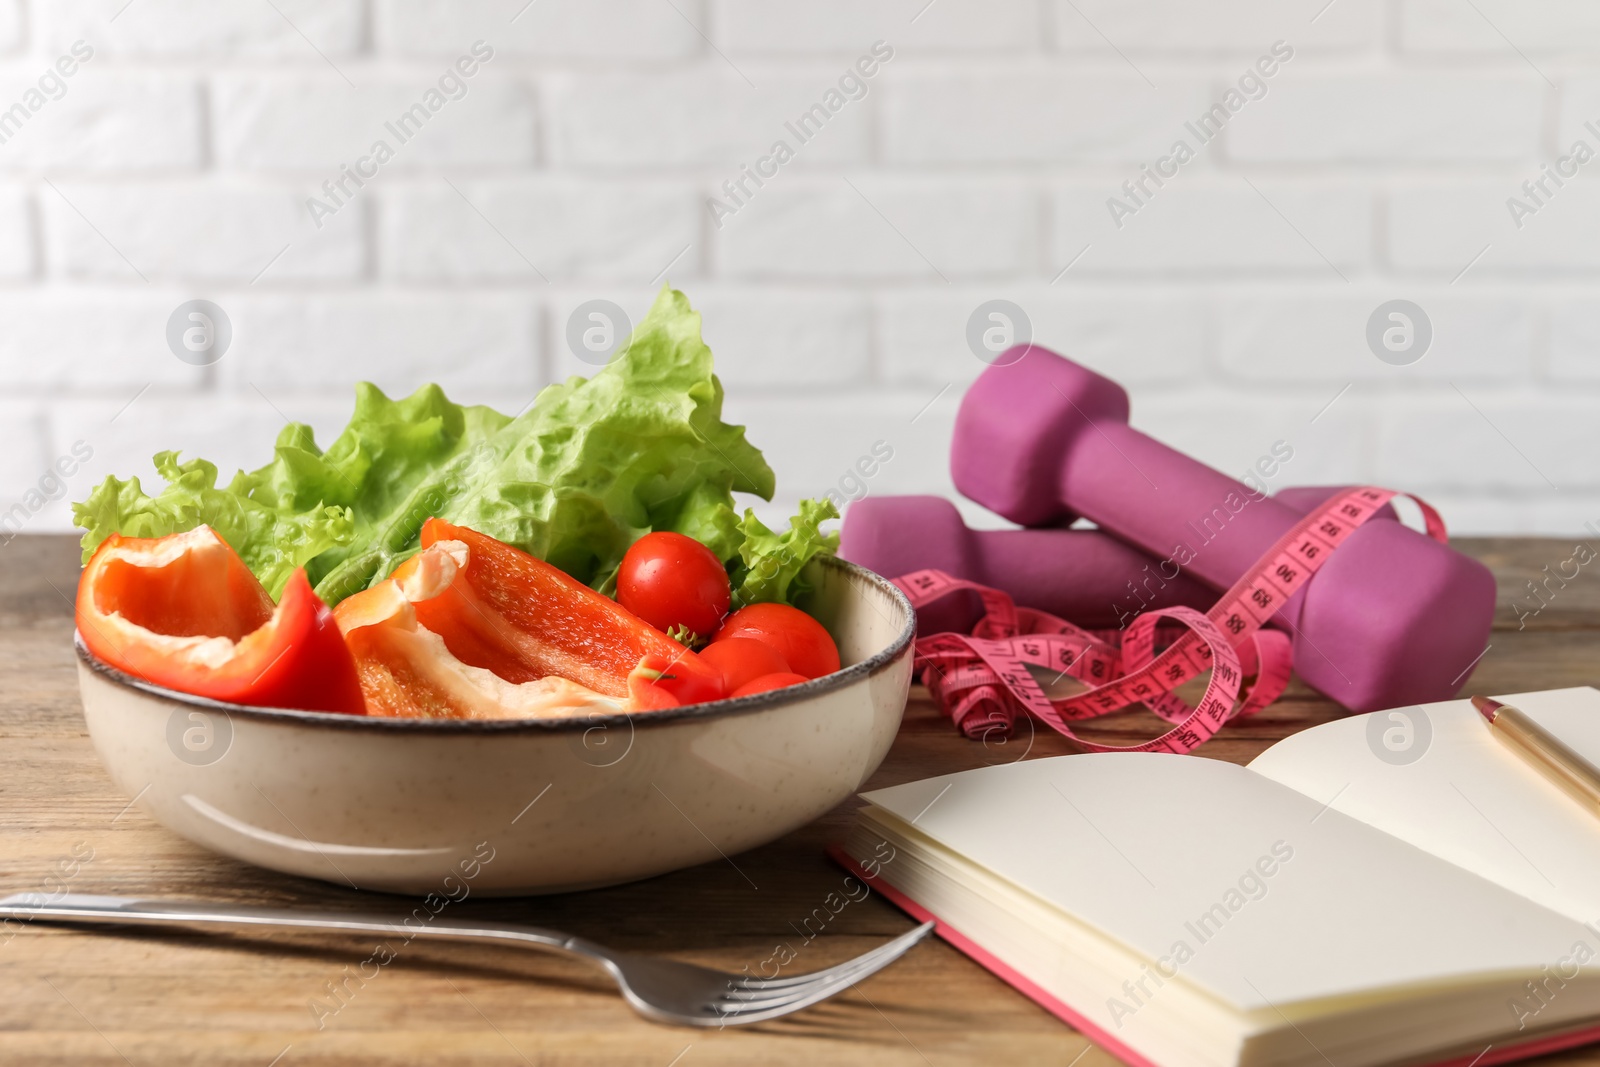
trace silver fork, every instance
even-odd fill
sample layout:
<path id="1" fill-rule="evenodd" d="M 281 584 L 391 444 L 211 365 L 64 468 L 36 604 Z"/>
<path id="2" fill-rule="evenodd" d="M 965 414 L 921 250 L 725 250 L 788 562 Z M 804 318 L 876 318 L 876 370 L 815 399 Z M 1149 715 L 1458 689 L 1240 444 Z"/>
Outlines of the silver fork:
<path id="1" fill-rule="evenodd" d="M 620 952 L 574 936 L 532 926 L 439 918 L 414 928 L 375 916 L 352 913 L 71 894 L 21 893 L 0 899 L 0 919 L 98 925 L 177 925 L 234 930 L 281 927 L 444 939 L 500 941 L 572 954 L 600 964 L 616 982 L 625 999 L 643 1016 L 661 1023 L 706 1027 L 753 1024 L 790 1014 L 827 999 L 894 962 L 935 928 L 931 921 L 856 958 L 821 971 L 789 977 L 762 978 L 723 972 L 687 963 Z"/>

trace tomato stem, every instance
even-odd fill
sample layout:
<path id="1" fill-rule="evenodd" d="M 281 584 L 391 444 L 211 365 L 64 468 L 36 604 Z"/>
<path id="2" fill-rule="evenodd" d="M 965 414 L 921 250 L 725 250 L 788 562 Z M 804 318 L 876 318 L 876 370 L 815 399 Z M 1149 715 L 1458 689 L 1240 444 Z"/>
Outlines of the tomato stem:
<path id="1" fill-rule="evenodd" d="M 702 638 L 685 623 L 677 623 L 666 631 L 667 636 L 673 640 L 691 649 L 697 648 L 704 643 Z"/>

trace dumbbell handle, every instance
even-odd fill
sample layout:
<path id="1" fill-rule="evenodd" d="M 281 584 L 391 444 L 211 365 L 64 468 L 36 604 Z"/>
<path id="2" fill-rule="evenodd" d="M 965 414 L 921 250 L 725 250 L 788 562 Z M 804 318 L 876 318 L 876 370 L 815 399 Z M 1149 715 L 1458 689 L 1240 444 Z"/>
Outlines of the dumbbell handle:
<path id="1" fill-rule="evenodd" d="M 1097 423 L 1082 428 L 1063 458 L 1058 481 L 1062 501 L 1070 501 L 1074 511 L 1161 559 L 1172 559 L 1214 588 L 1225 589 L 1257 561 L 1265 546 L 1273 544 L 1303 513 L 1275 500 L 1250 491 L 1239 482 L 1164 445 L 1125 424 Z"/>
<path id="2" fill-rule="evenodd" d="M 1021 605 L 1039 608 L 1091 628 L 1116 627 L 1141 610 L 1145 601 L 1154 606 L 1186 605 L 1203 610 L 1216 598 L 1213 590 L 1181 573 L 1160 574 L 1157 561 L 1138 549 L 1102 531 L 1087 529 L 1019 529 L 1011 530 L 972 531 L 978 573 L 961 576 L 1006 591 Z"/>
<path id="3" fill-rule="evenodd" d="M 963 576 L 1009 592 L 1022 605 L 1038 607 L 1089 627 L 1126 625 L 1129 616 L 1147 608 L 1181 605 L 1207 610 L 1229 583 L 1216 581 L 1201 569 L 1181 566 L 1168 555 L 1159 556 L 1097 529 L 1042 529 L 969 531 L 980 571 Z M 1342 487 L 1289 487 L 1269 499 L 1297 519 L 1341 491 Z M 1393 520 L 1398 516 L 1386 505 L 1379 516 Z M 1254 555 L 1239 567 L 1241 571 L 1258 560 Z M 1055 568 L 1040 565 L 1047 560 L 1061 561 Z"/>
<path id="4" fill-rule="evenodd" d="M 840 555 L 891 577 L 932 566 L 1008 593 L 1021 605 L 1041 609 L 1092 629 L 1121 627 L 1142 610 L 1180 605 L 1206 610 L 1218 599 L 1216 589 L 1100 530 L 1055 528 L 975 530 L 964 527 L 952 506 L 936 497 L 877 497 L 852 505 L 844 519 Z M 920 613 L 925 631 L 968 630 L 982 612 L 976 597 L 952 597 L 929 606 Z M 1276 496 L 1299 516 L 1341 491 L 1335 487 L 1289 487 Z M 1394 512 L 1386 507 L 1380 514 L 1392 520 Z M 954 537 L 960 545 L 943 543 Z"/>

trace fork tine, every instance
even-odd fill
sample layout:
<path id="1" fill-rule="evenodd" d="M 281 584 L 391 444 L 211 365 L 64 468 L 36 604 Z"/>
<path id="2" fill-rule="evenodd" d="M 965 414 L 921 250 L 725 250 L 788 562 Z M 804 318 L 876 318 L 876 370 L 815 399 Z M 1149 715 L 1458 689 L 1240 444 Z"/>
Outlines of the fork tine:
<path id="1" fill-rule="evenodd" d="M 881 956 L 888 955 L 898 956 L 906 949 L 922 940 L 935 925 L 930 921 L 862 955 L 821 971 L 781 978 L 738 977 L 734 984 L 734 991 L 757 991 L 776 990 L 810 984 L 837 971 L 867 963 Z"/>
<path id="2" fill-rule="evenodd" d="M 934 928 L 934 924 L 929 922 L 880 948 L 837 967 L 807 975 L 808 983 L 772 990 L 761 989 L 731 991 L 713 1005 L 725 1017 L 736 1017 L 742 1022 L 754 1022 L 795 1011 L 829 997 L 875 973 L 897 960 Z M 734 993 L 751 993 L 750 999 L 735 998 Z"/>
<path id="3" fill-rule="evenodd" d="M 776 1001 L 788 995 L 801 993 L 822 983 L 830 982 L 843 977 L 860 973 L 868 973 L 882 964 L 892 962 L 905 952 L 906 948 L 899 948 L 891 952 L 876 951 L 869 956 L 865 955 L 832 968 L 806 974 L 783 986 L 749 987 L 732 987 L 722 994 L 722 1000 L 752 1003 Z"/>
<path id="4" fill-rule="evenodd" d="M 836 968 L 814 974 L 809 982 L 776 990 L 730 990 L 715 999 L 726 1010 L 736 1007 L 745 1010 L 767 1007 L 807 997 L 817 988 L 843 986 L 864 979 L 895 962 L 908 950 L 909 946 L 894 953 L 879 955 L 870 960 L 853 962 L 849 967 Z"/>
<path id="5" fill-rule="evenodd" d="M 792 988 L 783 992 L 749 999 L 725 999 L 719 1002 L 718 1010 L 726 1014 L 735 1016 L 753 1012 L 764 1012 L 793 1005 L 797 1008 L 826 997 L 843 990 L 864 979 L 893 962 L 894 958 L 883 961 L 882 966 L 850 971 L 807 986 Z M 819 991 L 823 997 L 814 997 Z"/>
<path id="6" fill-rule="evenodd" d="M 723 1024 L 745 1024 L 761 1022 L 791 1014 L 830 998 L 844 991 L 883 967 L 895 961 L 891 959 L 865 973 L 857 973 L 835 981 L 822 983 L 810 990 L 798 991 L 778 1002 L 759 1002 L 752 1004 L 737 1002 L 725 1008 L 717 1009 Z"/>

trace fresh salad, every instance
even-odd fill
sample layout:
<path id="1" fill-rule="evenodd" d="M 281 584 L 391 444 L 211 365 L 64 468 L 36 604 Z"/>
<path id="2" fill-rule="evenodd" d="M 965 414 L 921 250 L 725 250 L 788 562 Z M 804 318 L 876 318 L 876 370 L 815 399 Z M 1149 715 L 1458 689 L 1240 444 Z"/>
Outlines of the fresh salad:
<path id="1" fill-rule="evenodd" d="M 839 651 L 824 627 L 798 607 L 806 563 L 837 548 L 837 535 L 819 528 L 838 513 L 830 502 L 806 500 L 782 534 L 735 507 L 735 491 L 772 499 L 774 474 L 740 427 L 722 422 L 723 391 L 687 297 L 666 287 L 615 358 L 593 376 L 549 386 L 518 416 L 453 403 L 433 384 L 397 401 L 363 382 L 349 426 L 323 451 L 306 424 L 286 425 L 268 464 L 219 486 L 215 464 L 165 451 L 154 458 L 166 485 L 150 496 L 136 479 L 109 477 L 73 510 L 86 534 L 76 613 L 79 636 L 98 659 L 157 685 L 234 703 L 392 717 L 517 718 L 654 710 L 776 689 L 839 670 Z"/>

